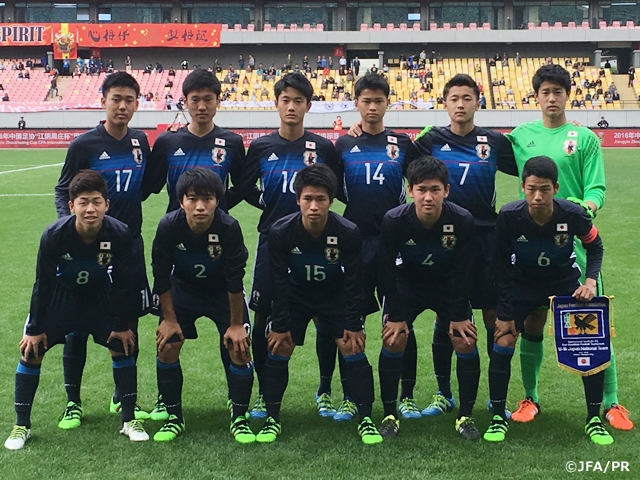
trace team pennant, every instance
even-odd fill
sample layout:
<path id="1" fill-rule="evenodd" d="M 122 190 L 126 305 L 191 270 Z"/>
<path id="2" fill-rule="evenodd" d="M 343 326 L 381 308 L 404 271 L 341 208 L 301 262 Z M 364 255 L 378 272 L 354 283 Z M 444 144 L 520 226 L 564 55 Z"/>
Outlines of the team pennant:
<path id="1" fill-rule="evenodd" d="M 218 234 L 208 234 L 209 242 L 213 242 L 215 243 L 219 242 L 219 239 Z"/>
<path id="2" fill-rule="evenodd" d="M 327 244 L 332 245 L 337 245 L 338 243 L 338 237 L 334 236 L 327 236 Z"/>

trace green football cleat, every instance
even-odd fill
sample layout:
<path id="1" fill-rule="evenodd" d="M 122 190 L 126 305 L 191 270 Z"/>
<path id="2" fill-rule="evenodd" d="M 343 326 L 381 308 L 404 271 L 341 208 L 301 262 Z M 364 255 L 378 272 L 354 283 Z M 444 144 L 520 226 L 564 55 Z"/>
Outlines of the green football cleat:
<path id="1" fill-rule="evenodd" d="M 610 445 L 614 443 L 614 439 L 613 438 L 606 429 L 605 426 L 599 417 L 595 416 L 587 423 L 585 427 L 585 431 L 590 438 L 593 443 L 597 445 Z"/>
<path id="2" fill-rule="evenodd" d="M 160 429 L 153 437 L 154 441 L 159 442 L 168 442 L 172 441 L 180 434 L 186 429 L 184 421 L 180 423 L 176 415 L 170 415 L 168 419 Z"/>
<path id="3" fill-rule="evenodd" d="M 238 416 L 232 423 L 231 421 L 230 430 L 231 434 L 233 435 L 236 442 L 243 444 L 248 444 L 256 442 L 256 436 L 250 428 L 248 420 L 242 416 Z"/>
<path id="4" fill-rule="evenodd" d="M 23 448 L 25 443 L 29 439 L 30 435 L 30 430 L 24 426 L 14 425 L 10 434 L 4 444 L 5 448 L 12 450 L 18 450 Z"/>
<path id="5" fill-rule="evenodd" d="M 352 419 L 357 413 L 357 407 L 355 403 L 351 400 L 347 398 L 341 402 L 336 410 L 333 420 L 338 421 L 348 421 Z"/>
<path id="6" fill-rule="evenodd" d="M 161 395 L 159 395 L 155 404 L 154 408 L 150 414 L 150 419 L 156 421 L 166 421 L 169 419 L 169 415 L 167 411 L 166 406 L 164 403 Z"/>
<path id="7" fill-rule="evenodd" d="M 84 415 L 83 410 L 81 405 L 71 401 L 69 401 L 63 413 L 60 417 L 58 425 L 60 429 L 68 430 L 78 428 L 81 424 L 81 420 Z"/>
<path id="8" fill-rule="evenodd" d="M 371 445 L 378 444 L 383 442 L 383 438 L 376 428 L 374 424 L 370 417 L 366 417 L 358 424 L 358 432 L 360 436 L 363 443 L 367 445 Z"/>
<path id="9" fill-rule="evenodd" d="M 403 398 L 398 405 L 398 409 L 403 419 L 414 419 L 421 418 L 422 414 L 414 398 Z"/>
<path id="10" fill-rule="evenodd" d="M 474 421 L 471 417 L 463 416 L 455 421 L 455 428 L 458 433 L 465 439 L 473 440 L 480 439 L 481 435 L 475 425 Z"/>
<path id="11" fill-rule="evenodd" d="M 331 396 L 326 393 L 320 395 L 316 395 L 315 401 L 318 411 L 319 416 L 325 418 L 334 416 L 336 412 L 336 408 L 333 404 Z"/>
<path id="12" fill-rule="evenodd" d="M 147 420 L 151 417 L 149 413 L 141 409 L 141 407 L 136 403 L 134 407 L 134 414 L 136 420 Z M 115 402 L 112 396 L 110 403 L 110 413 L 115 414 L 121 414 L 121 402 Z"/>
<path id="13" fill-rule="evenodd" d="M 380 435 L 384 438 L 390 438 L 395 437 L 398 433 L 400 425 L 400 421 L 393 415 L 387 415 L 382 421 L 379 431 Z"/>
<path id="14" fill-rule="evenodd" d="M 485 441 L 494 442 L 502 442 L 504 441 L 509 427 L 508 422 L 499 415 L 494 415 L 490 423 L 488 428 L 483 437 Z"/>
<path id="15" fill-rule="evenodd" d="M 259 419 L 266 418 L 267 416 L 266 404 L 264 398 L 262 394 L 260 394 L 257 399 L 250 413 L 250 417 L 254 419 Z"/>
<path id="16" fill-rule="evenodd" d="M 277 437 L 281 432 L 281 424 L 272 417 L 268 417 L 264 424 L 258 433 L 255 437 L 255 440 L 259 443 L 271 443 L 275 441 Z"/>

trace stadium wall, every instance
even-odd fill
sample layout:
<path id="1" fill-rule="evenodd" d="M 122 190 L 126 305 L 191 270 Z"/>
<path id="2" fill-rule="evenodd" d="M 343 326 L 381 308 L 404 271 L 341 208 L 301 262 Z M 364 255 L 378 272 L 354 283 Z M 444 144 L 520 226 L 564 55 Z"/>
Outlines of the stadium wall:
<path id="1" fill-rule="evenodd" d="M 53 128 L 89 128 L 104 119 L 104 113 L 100 111 L 54 111 L 32 113 L 24 112 L 0 114 L 0 128 L 16 128 L 20 117 L 24 116 L 28 128 L 42 129 Z M 579 121 L 583 125 L 594 128 L 603 115 L 609 123 L 611 128 L 637 128 L 640 123 L 640 110 L 567 110 L 568 119 Z M 215 118 L 215 122 L 227 128 L 275 128 L 280 122 L 277 111 L 219 111 Z M 397 111 L 389 109 L 385 116 L 385 125 L 392 128 L 421 128 L 426 125 L 446 125 L 450 123 L 446 110 Z M 540 111 L 506 110 L 491 111 L 482 109 L 476 115 L 476 123 L 481 126 L 500 128 L 512 128 L 524 122 L 540 119 Z M 176 114 L 175 111 L 140 111 L 135 114 L 130 124 L 134 128 L 155 129 L 158 124 L 171 124 Z M 321 114 L 308 114 L 305 118 L 305 126 L 312 128 L 332 128 L 336 113 L 323 113 Z M 360 119 L 358 111 L 339 112 L 345 127 Z"/>

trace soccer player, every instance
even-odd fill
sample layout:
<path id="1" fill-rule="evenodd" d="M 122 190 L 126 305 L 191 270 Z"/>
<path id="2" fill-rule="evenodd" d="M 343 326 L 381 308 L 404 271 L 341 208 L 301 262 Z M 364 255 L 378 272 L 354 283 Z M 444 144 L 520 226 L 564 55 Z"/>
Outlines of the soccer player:
<path id="1" fill-rule="evenodd" d="M 469 300 L 469 266 L 473 260 L 475 243 L 474 220 L 469 212 L 446 200 L 450 191 L 448 170 L 442 161 L 430 156 L 425 156 L 411 163 L 408 169 L 409 194 L 415 201 L 389 210 L 382 221 L 379 249 L 379 283 L 384 302 L 383 317 L 382 347 L 379 359 L 379 370 L 381 394 L 385 416 L 379 429 L 383 437 L 394 437 L 398 432 L 400 424 L 396 408 L 398 389 L 402 366 L 402 359 L 409 335 L 416 317 L 426 309 L 432 309 L 437 315 L 435 327 L 447 333 L 456 353 L 460 406 L 455 428 L 464 439 L 477 439 L 481 437 L 470 416 L 476 399 L 480 373 L 480 362 L 477 347 L 477 331 L 472 321 Z M 437 377 L 439 389 L 443 391 L 447 386 L 443 377 Z"/>
<path id="2" fill-rule="evenodd" d="M 494 348 L 491 354 L 489 373 L 490 396 L 494 411 L 494 416 L 484 437 L 486 441 L 499 442 L 504 441 L 508 426 L 504 410 L 510 376 L 510 365 L 518 335 L 525 330 L 542 332 L 546 319 L 550 295 L 573 296 L 579 301 L 591 301 L 596 294 L 597 280 L 603 257 L 603 245 L 597 230 L 583 207 L 570 201 L 553 198 L 559 189 L 557 165 L 549 157 L 535 156 L 524 164 L 522 176 L 522 190 L 526 198 L 503 206 L 498 217 L 495 262 L 499 299 Z M 582 376 L 587 406 L 586 432 L 594 444 L 605 445 L 613 443 L 613 439 L 606 430 L 599 417 L 603 396 L 604 370 L 594 375 Z M 574 260 L 574 237 L 579 238 L 587 253 L 586 282 L 579 284 L 580 272 Z"/>
<path id="3" fill-rule="evenodd" d="M 154 441 L 163 442 L 174 440 L 185 428 L 181 403 L 183 377 L 179 357 L 184 340 L 197 338 L 195 321 L 204 315 L 214 321 L 230 356 L 230 372 L 227 377 L 232 409 L 231 432 L 239 443 L 251 443 L 256 440 L 245 417 L 249 404 L 253 382 L 253 367 L 249 351 L 249 335 L 250 327 L 248 311 L 244 298 L 243 279 L 248 254 L 238 222 L 217 207 L 219 199 L 223 198 L 224 187 L 218 175 L 209 169 L 197 167 L 183 173 L 177 183 L 175 193 L 180 199 L 180 209 L 166 214 L 160 222 L 153 245 L 154 294 L 160 295 L 161 319 L 157 332 L 157 373 L 159 390 L 169 415 L 164 425 L 154 436 Z"/>
<path id="4" fill-rule="evenodd" d="M 253 141 L 248 151 L 244 179 L 238 184 L 242 197 L 252 204 L 256 204 L 254 187 L 259 179 L 262 185 L 258 203 L 264 208 L 258 226 L 259 236 L 255 262 L 252 289 L 249 306 L 256 313 L 252 337 L 253 358 L 259 383 L 259 395 L 251 412 L 252 418 L 266 418 L 266 409 L 263 397 L 264 385 L 262 378 L 267 355 L 267 342 L 265 334 L 266 320 L 271 313 L 272 292 L 269 269 L 268 231 L 275 221 L 298 210 L 294 188 L 294 182 L 298 172 L 306 166 L 318 163 L 328 163 L 335 171 L 337 163 L 336 153 L 332 143 L 328 140 L 304 129 L 304 116 L 310 110 L 313 88 L 309 80 L 302 73 L 290 73 L 283 76 L 274 86 L 275 104 L 281 122 L 278 130 Z"/>
<path id="5" fill-rule="evenodd" d="M 59 219 L 70 214 L 68 184 L 81 169 L 91 169 L 101 173 L 108 185 L 110 202 L 109 215 L 127 224 L 133 236 L 133 265 L 134 284 L 138 293 L 138 309 L 128 320 L 132 330 L 136 334 L 135 359 L 138 354 L 137 334 L 138 318 L 149 313 L 150 295 L 146 271 L 143 242 L 141 234 L 143 193 L 156 166 L 148 161 L 150 151 L 146 135 L 141 131 L 127 127 L 138 106 L 139 85 L 132 76 L 124 72 L 117 72 L 106 77 L 102 86 L 102 105 L 106 113 L 106 121 L 74 140 L 69 147 L 58 183 L 55 188 L 55 202 Z M 69 402 L 57 426 L 63 429 L 79 428 L 83 414 L 80 392 L 81 382 L 86 359 L 88 334 L 82 328 L 68 335 L 64 348 L 63 359 L 65 387 Z M 110 413 L 119 413 L 121 396 L 117 389 L 110 401 Z M 149 414 L 136 405 L 136 419 L 149 419 Z"/>
<path id="6" fill-rule="evenodd" d="M 203 69 L 196 69 L 185 78 L 182 88 L 191 121 L 187 126 L 161 134 L 156 141 L 151 156 L 151 161 L 159 166 L 154 172 L 148 193 L 159 193 L 166 184 L 169 197 L 168 212 L 179 209 L 181 200 L 177 194 L 177 182 L 183 172 L 198 167 L 210 169 L 219 176 L 225 188 L 225 194 L 218 198 L 217 208 L 225 212 L 243 199 L 237 196 L 234 188 L 227 188 L 230 179 L 237 183 L 245 165 L 245 150 L 242 137 L 215 124 L 213 120 L 220 102 L 221 85 L 215 74 Z M 161 397 L 159 397 L 150 417 L 155 420 L 167 420 L 168 416 Z M 230 372 L 230 362 L 229 353 L 221 336 L 219 348 L 221 359 L 228 378 Z"/>
<path id="7" fill-rule="evenodd" d="M 358 431 L 364 444 L 375 444 L 383 441 L 371 419 L 372 404 L 374 399 L 372 369 L 364 352 L 365 344 L 362 315 L 362 303 L 363 299 L 361 257 L 362 241 L 357 226 L 330 210 L 337 188 L 337 178 L 328 166 L 316 163 L 299 171 L 293 185 L 300 212 L 288 215 L 274 223 L 269 232 L 270 273 L 275 293 L 267 340 L 269 352 L 264 375 L 264 394 L 268 417 L 255 439 L 262 443 L 272 443 L 281 432 L 280 413 L 281 402 L 288 383 L 289 361 L 296 345 L 303 345 L 307 324 L 315 315 L 321 325 L 330 332 L 344 357 L 347 382 L 357 407 L 360 420 Z"/>
<path id="8" fill-rule="evenodd" d="M 385 127 L 383 121 L 389 102 L 389 83 L 378 74 L 370 74 L 360 78 L 354 86 L 355 105 L 361 116 L 362 135 L 355 137 L 345 135 L 338 139 L 335 146 L 339 156 L 339 184 L 344 185 L 344 191 L 338 193 L 338 198 L 346 203 L 344 217 L 357 225 L 363 238 L 364 289 L 365 297 L 363 313 L 364 317 L 380 310 L 375 290 L 378 283 L 377 262 L 378 240 L 382 219 L 387 211 L 406 202 L 404 178 L 408 164 L 419 156 L 408 135 L 397 133 Z M 331 382 L 337 346 L 327 330 L 318 330 L 317 347 L 321 370 L 321 381 L 317 395 L 331 405 Z M 403 382 L 403 392 L 399 408 L 404 418 L 420 418 L 420 412 L 413 398 L 413 387 L 415 380 L 415 369 L 412 377 Z M 347 391 L 333 418 L 339 421 L 349 420 L 355 415 L 355 405 Z M 342 378 L 344 361 L 339 357 Z M 412 333 L 413 344 L 409 348 L 415 349 L 415 337 Z"/>
<path id="9" fill-rule="evenodd" d="M 569 73 L 560 65 L 545 65 L 536 72 L 533 79 L 533 88 L 542 112 L 542 120 L 521 124 L 507 136 L 511 140 L 520 174 L 526 161 L 534 156 L 547 155 L 558 165 L 559 197 L 579 203 L 593 219 L 604 203 L 606 191 L 602 150 L 597 136 L 586 127 L 576 126 L 566 120 L 565 107 L 571 86 Z M 526 422 L 533 420 L 540 410 L 537 386 L 543 355 L 543 331 L 529 331 L 526 327 L 520 343 L 520 357 L 523 383 L 526 398 L 519 403 L 519 408 L 513 415 L 513 421 Z M 626 409 L 619 404 L 617 393 L 618 389 L 615 356 L 612 349 L 611 365 L 605 370 L 604 399 L 605 417 L 615 429 L 629 430 L 634 427 Z M 586 270 L 586 252 L 578 243 L 576 247 L 577 262 L 581 270 L 583 283 Z M 598 295 L 602 295 L 604 291 L 600 279 L 598 285 Z"/>
<path id="10" fill-rule="evenodd" d="M 245 150 L 242 137 L 215 124 L 213 120 L 220 102 L 221 85 L 215 74 L 203 69 L 196 69 L 185 78 L 182 88 L 191 122 L 176 131 L 169 131 L 160 135 L 154 144 L 151 159 L 160 166 L 154 173 L 151 192 L 159 193 L 166 183 L 169 197 L 167 212 L 179 209 L 181 200 L 176 193 L 176 185 L 182 173 L 196 167 L 208 168 L 217 173 L 226 188 L 230 179 L 236 183 L 237 176 L 241 175 L 245 162 Z M 225 196 L 219 199 L 218 208 L 227 211 L 241 201 L 235 193 L 234 187 L 225 190 Z"/>
<path id="11" fill-rule="evenodd" d="M 501 134 L 486 128 L 475 126 L 474 116 L 479 107 L 479 87 L 469 75 L 457 74 L 447 82 L 442 93 L 451 122 L 449 127 L 427 127 L 416 137 L 415 145 L 422 155 L 433 155 L 446 165 L 450 175 L 451 183 L 448 200 L 469 211 L 474 216 L 476 236 L 473 261 L 470 266 L 472 274 L 471 306 L 476 309 L 481 309 L 487 334 L 487 354 L 491 355 L 496 314 L 497 298 L 491 270 L 491 254 L 493 247 L 497 214 L 495 210 L 496 195 L 495 178 L 497 171 L 516 176 L 518 172 L 510 142 Z M 450 411 L 456 404 L 449 385 L 453 349 L 447 332 L 435 327 L 432 345 L 435 375 L 446 389 L 438 391 L 431 403 L 422 411 L 422 415 L 433 416 Z M 407 368 L 415 367 L 414 353 L 408 359 L 406 350 L 403 359 L 403 391 Z"/>
<path id="12" fill-rule="evenodd" d="M 17 368 L 15 380 L 15 406 L 17 421 L 5 443 L 6 448 L 12 450 L 21 449 L 30 436 L 32 405 L 39 382 L 41 366 L 44 354 L 55 345 L 65 342 L 66 335 L 79 329 L 92 334 L 95 342 L 108 348 L 112 357 L 113 373 L 116 387 L 121 396 L 122 433 L 134 441 L 146 441 L 148 437 L 140 421 L 134 418 L 137 391 L 137 369 L 134 354 L 135 336 L 128 323 L 132 306 L 133 273 L 136 267 L 132 238 L 126 224 L 105 215 L 109 205 L 107 184 L 98 172 L 84 169 L 74 177 L 68 186 L 69 206 L 73 216 L 64 216 L 46 228 L 41 239 L 29 315 L 20 345 L 21 358 Z"/>

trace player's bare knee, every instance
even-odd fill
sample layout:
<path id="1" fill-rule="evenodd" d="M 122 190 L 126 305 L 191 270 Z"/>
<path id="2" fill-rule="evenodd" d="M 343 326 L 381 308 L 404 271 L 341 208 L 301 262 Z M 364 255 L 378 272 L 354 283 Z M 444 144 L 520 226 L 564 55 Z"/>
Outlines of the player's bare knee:
<path id="1" fill-rule="evenodd" d="M 21 356 L 21 361 L 26 363 L 35 367 L 41 365 L 44 356 L 31 358 L 26 358 L 23 356 Z"/>
<path id="2" fill-rule="evenodd" d="M 494 341 L 495 344 L 501 347 L 505 347 L 514 348 L 516 344 L 517 338 L 517 337 L 510 333 L 507 334 L 502 336 L 495 340 Z"/>
<path id="3" fill-rule="evenodd" d="M 170 364 L 174 363 L 178 361 L 181 349 L 183 342 L 177 342 L 173 343 L 166 343 L 162 350 L 158 352 L 158 358 L 162 363 L 166 364 Z"/>
<path id="4" fill-rule="evenodd" d="M 454 349 L 456 353 L 465 354 L 469 354 L 473 352 L 476 348 L 476 341 L 469 338 L 469 344 L 467 344 L 467 341 L 460 337 L 453 337 L 451 340 Z"/>
<path id="5" fill-rule="evenodd" d="M 548 310 L 536 310 L 525 319 L 524 325 L 524 329 L 527 333 L 531 334 L 540 335 L 544 333 L 544 328 L 546 323 L 547 315 Z"/>
<path id="6" fill-rule="evenodd" d="M 407 343 L 408 337 L 407 333 L 403 332 L 397 336 L 392 343 L 388 340 L 383 341 L 383 348 L 391 353 L 399 353 L 404 352 Z"/>
<path id="7" fill-rule="evenodd" d="M 294 349 L 294 345 L 291 345 L 288 344 L 284 345 L 280 345 L 275 349 L 271 352 L 275 355 L 277 355 L 287 357 L 291 357 L 292 354 Z"/>
<path id="8" fill-rule="evenodd" d="M 250 352 L 246 351 L 244 353 L 240 352 L 235 352 L 232 348 L 229 351 L 231 362 L 237 365 L 242 365 L 247 364 L 251 362 L 251 357 Z"/>

